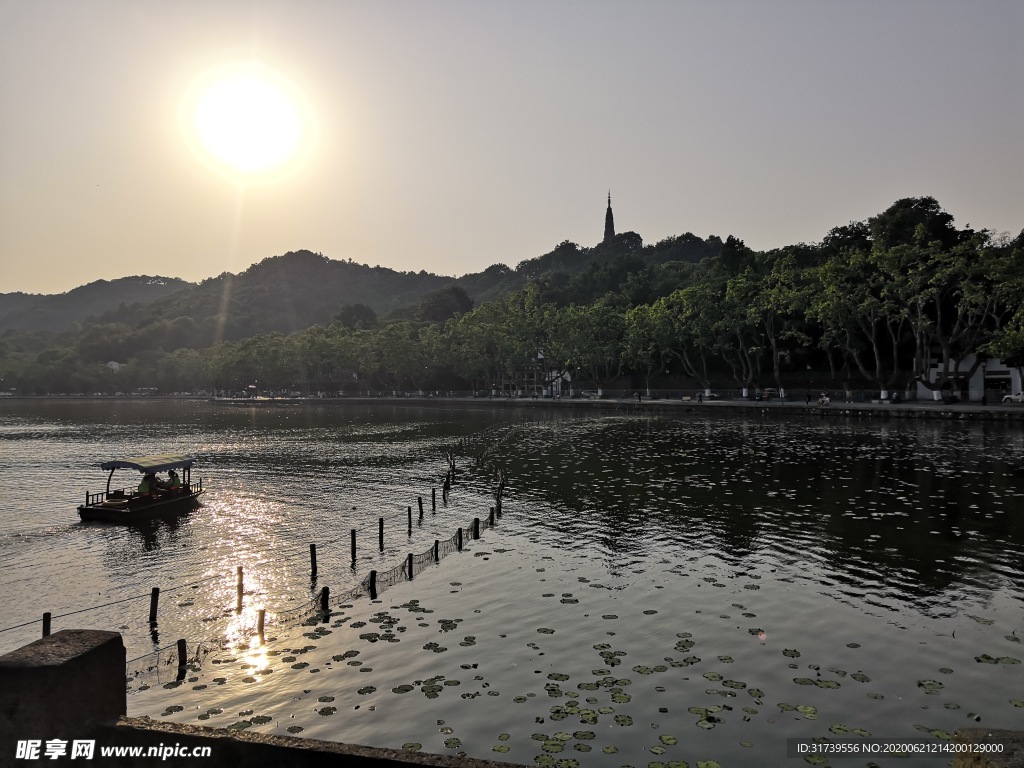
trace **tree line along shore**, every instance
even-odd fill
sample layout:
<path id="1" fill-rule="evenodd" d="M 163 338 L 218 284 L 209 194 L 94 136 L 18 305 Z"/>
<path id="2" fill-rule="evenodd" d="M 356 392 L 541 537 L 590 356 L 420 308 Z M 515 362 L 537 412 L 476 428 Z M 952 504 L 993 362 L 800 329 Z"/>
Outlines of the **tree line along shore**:
<path id="1" fill-rule="evenodd" d="M 977 400 L 970 381 L 982 376 L 981 396 L 993 401 L 1018 390 L 1024 359 L 1024 237 L 958 227 L 933 198 L 907 198 L 868 220 L 835 227 L 819 242 L 757 252 L 735 237 L 702 239 L 689 234 L 645 246 L 636 233 L 621 233 L 590 249 L 567 242 L 512 269 L 498 264 L 464 282 L 431 287 L 419 300 L 380 315 L 368 304 L 333 302 L 329 295 L 310 295 L 308 303 L 330 313 L 324 321 L 290 331 L 282 319 L 300 302 L 281 276 L 286 263 L 275 256 L 274 281 L 252 294 L 239 289 L 221 297 L 221 312 L 209 314 L 186 288 L 144 306 L 125 307 L 60 332 L 5 331 L 0 338 L 0 389 L 9 394 L 244 393 L 249 390 L 306 395 L 464 391 L 505 395 L 552 396 L 611 391 L 737 391 L 749 396 L 763 391 L 866 390 L 885 400 L 894 394 Z M 293 259 L 289 280 L 301 289 L 304 270 L 313 281 L 328 259 Z M 223 293 L 230 282 L 224 275 L 205 288 L 205 296 Z M 1007 374 L 999 380 L 988 379 L 997 367 Z"/>

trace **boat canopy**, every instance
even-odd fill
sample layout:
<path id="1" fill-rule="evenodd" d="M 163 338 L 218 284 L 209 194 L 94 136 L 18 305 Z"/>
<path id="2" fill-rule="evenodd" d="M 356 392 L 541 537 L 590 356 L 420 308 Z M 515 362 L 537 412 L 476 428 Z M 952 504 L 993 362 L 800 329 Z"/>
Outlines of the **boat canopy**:
<path id="1" fill-rule="evenodd" d="M 178 454 L 159 454 L 111 461 L 101 464 L 102 469 L 111 471 L 122 468 L 135 469 L 144 473 L 152 473 L 180 468 L 189 468 L 197 461 L 194 457 Z"/>

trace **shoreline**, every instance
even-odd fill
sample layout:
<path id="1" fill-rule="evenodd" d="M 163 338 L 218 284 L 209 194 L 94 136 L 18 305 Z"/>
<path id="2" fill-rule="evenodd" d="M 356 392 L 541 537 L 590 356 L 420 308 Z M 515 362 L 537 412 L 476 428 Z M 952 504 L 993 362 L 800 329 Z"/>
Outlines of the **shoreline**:
<path id="1" fill-rule="evenodd" d="M 898 419 L 933 419 L 996 422 L 1024 422 L 1024 405 L 1010 404 L 951 403 L 927 401 L 912 401 L 896 403 L 876 402 L 836 402 L 823 406 L 795 401 L 710 400 L 700 403 L 694 400 L 646 398 L 639 403 L 631 398 L 529 398 L 446 396 L 397 396 L 212 398 L 208 396 L 150 395 L 143 397 L 95 397 L 12 396 L 0 399 L 0 403 L 17 401 L 96 402 L 197 401 L 232 407 L 256 407 L 322 405 L 383 405 L 444 408 L 449 407 L 525 408 L 662 414 L 679 413 L 724 412 L 781 416 L 806 416 L 822 418 L 851 417 L 887 420 Z"/>
<path id="2" fill-rule="evenodd" d="M 480 406 L 498 408 L 571 409 L 597 411 L 627 411 L 631 413 L 670 413 L 733 412 L 750 414 L 815 416 L 821 418 L 845 416 L 890 419 L 932 419 L 1024 422 L 1024 406 L 1008 405 L 985 405 L 970 403 L 917 402 L 897 403 L 837 403 L 824 406 L 786 401 L 711 400 L 701 403 L 676 399 L 647 399 L 638 403 L 630 398 L 609 398 L 595 399 L 573 398 L 558 399 L 443 397 L 391 397 L 302 398 L 212 398 L 209 402 L 233 407 L 313 404 L 406 405 L 420 407 Z"/>

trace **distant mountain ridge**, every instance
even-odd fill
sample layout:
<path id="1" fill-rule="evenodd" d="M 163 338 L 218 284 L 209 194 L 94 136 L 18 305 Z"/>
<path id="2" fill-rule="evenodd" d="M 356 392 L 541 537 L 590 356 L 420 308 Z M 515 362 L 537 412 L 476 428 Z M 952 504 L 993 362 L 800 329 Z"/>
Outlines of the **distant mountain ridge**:
<path id="1" fill-rule="evenodd" d="M 160 348 L 204 347 L 221 340 L 235 340 L 272 332 L 286 334 L 333 322 L 346 307 L 363 304 L 381 317 L 415 319 L 423 298 L 450 285 L 461 287 L 477 306 L 521 289 L 530 281 L 541 281 L 566 301 L 590 301 L 617 287 L 629 276 L 645 269 L 695 263 L 718 254 L 723 242 L 715 236 L 704 240 L 689 233 L 646 247 L 637 233 L 625 232 L 590 249 L 565 241 L 546 254 L 521 261 L 514 269 L 501 263 L 458 278 L 425 272 L 406 272 L 344 260 L 334 260 L 305 249 L 266 258 L 237 274 L 227 272 L 196 284 L 175 278 L 140 276 L 96 281 L 59 295 L 0 294 L 0 330 L 63 332 L 77 324 L 131 328 Z"/>
<path id="2" fill-rule="evenodd" d="M 109 280 L 97 280 L 62 294 L 46 295 L 17 292 L 0 294 L 0 330 L 39 331 L 62 331 L 73 325 L 102 315 L 123 305 L 147 304 L 165 297 L 194 284 L 177 278 L 141 275 Z"/>
<path id="3" fill-rule="evenodd" d="M 141 329 L 151 325 L 178 323 L 185 319 L 195 324 L 195 346 L 204 346 L 218 340 L 232 340 L 269 332 L 291 333 L 319 324 L 328 325 L 345 305 L 363 304 L 382 314 L 417 303 L 423 295 L 454 282 L 453 278 L 426 273 L 399 272 L 383 267 L 371 267 L 351 261 L 332 260 L 320 254 L 305 250 L 267 258 L 238 274 L 226 273 L 143 306 L 105 316 L 102 321 L 125 323 Z"/>

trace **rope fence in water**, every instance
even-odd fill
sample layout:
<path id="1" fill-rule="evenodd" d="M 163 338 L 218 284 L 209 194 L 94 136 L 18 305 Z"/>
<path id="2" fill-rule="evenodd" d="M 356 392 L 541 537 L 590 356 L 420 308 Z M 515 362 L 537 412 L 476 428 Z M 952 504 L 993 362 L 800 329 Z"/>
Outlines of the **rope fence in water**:
<path id="1" fill-rule="evenodd" d="M 489 517 L 482 520 L 477 518 L 468 526 L 459 528 L 446 541 L 436 540 L 433 546 L 421 553 L 411 553 L 398 564 L 386 571 L 371 570 L 359 584 L 336 598 L 337 605 L 366 596 L 375 601 L 381 592 L 399 583 L 412 580 L 427 567 L 448 556 L 463 551 L 468 541 L 479 539 L 483 531 L 495 527 L 499 514 L 492 506 Z M 192 652 L 184 639 L 174 644 L 129 660 L 126 665 L 126 677 L 130 682 L 144 678 L 145 684 L 175 685 L 185 681 L 188 671 L 197 671 L 211 653 L 224 647 L 223 643 L 204 641 L 197 642 Z M 331 613 L 329 587 L 323 587 L 315 597 L 296 606 L 272 615 L 270 624 L 282 628 L 304 624 L 312 626 L 327 621 Z M 261 646 L 265 641 L 265 609 L 261 609 L 256 617 L 234 628 L 235 636 L 241 638 L 259 637 Z M 170 673 L 173 666 L 173 681 Z"/>

